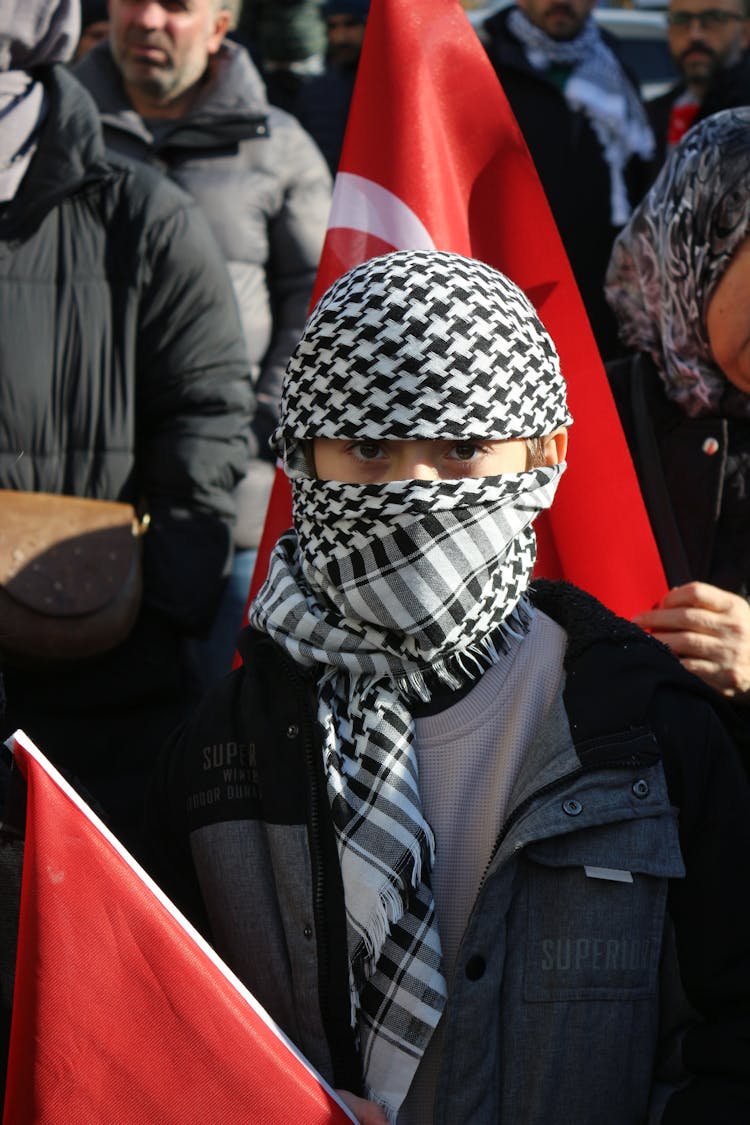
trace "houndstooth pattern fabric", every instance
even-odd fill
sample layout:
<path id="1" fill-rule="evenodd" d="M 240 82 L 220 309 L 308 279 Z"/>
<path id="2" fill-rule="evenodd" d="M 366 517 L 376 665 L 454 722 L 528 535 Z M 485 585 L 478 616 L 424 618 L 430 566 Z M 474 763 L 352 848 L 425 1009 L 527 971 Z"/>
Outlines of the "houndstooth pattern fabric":
<path id="1" fill-rule="evenodd" d="M 302 666 L 318 667 L 318 720 L 322 733 L 325 773 L 344 886 L 353 1019 L 358 1029 L 366 1090 L 394 1120 L 445 1005 L 446 991 L 430 876 L 436 843 L 421 810 L 411 702 L 416 694 L 426 699 L 437 682 L 457 686 L 475 679 L 496 659 L 506 631 L 524 632 L 532 612 L 524 596 L 535 558 L 534 515 L 550 504 L 563 467 L 555 466 L 495 477 L 357 484 L 312 479 L 299 439 L 318 436 L 360 438 L 504 438 L 542 435 L 569 421 L 556 353 L 533 310 L 517 288 L 486 265 L 439 252 L 402 252 L 365 263 L 340 279 L 316 307 L 287 371 L 279 436 L 293 488 L 294 530 L 280 539 L 271 557 L 268 577 L 251 608 L 250 623 L 269 634 Z"/>
<path id="2" fill-rule="evenodd" d="M 565 404 L 565 387 L 554 346 L 523 292 L 505 277 L 484 263 L 443 252 L 403 251 L 371 260 L 339 278 L 317 304 L 288 366 L 282 398 L 281 420 L 277 440 L 307 437 L 467 438 L 472 436 L 493 439 L 540 436 L 571 422 Z"/>
<path id="3" fill-rule="evenodd" d="M 535 558 L 535 539 L 530 522 L 551 503 L 561 470 L 557 465 L 499 477 L 444 481 L 397 481 L 378 486 L 304 479 L 294 482 L 294 513 L 297 568 L 289 567 L 285 542 L 274 550 L 264 596 L 253 604 L 253 624 L 275 636 L 302 665 L 331 665 L 366 675 L 404 677 L 418 683 L 419 674 L 450 657 L 455 665 L 461 653 L 497 628 L 525 591 Z"/>

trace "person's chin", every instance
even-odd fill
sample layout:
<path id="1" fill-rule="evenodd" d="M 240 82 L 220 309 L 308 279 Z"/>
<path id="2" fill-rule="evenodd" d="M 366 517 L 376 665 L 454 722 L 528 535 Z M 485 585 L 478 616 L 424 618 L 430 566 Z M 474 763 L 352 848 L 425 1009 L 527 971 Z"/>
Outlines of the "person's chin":
<path id="1" fill-rule="evenodd" d="M 354 50 L 350 51 L 342 50 L 330 56 L 330 61 L 333 66 L 342 70 L 355 70 L 359 59 L 359 51 Z"/>
<path id="2" fill-rule="evenodd" d="M 681 68 L 684 78 L 688 81 L 700 81 L 705 82 L 709 81 L 712 77 L 716 68 L 714 59 L 704 55 L 698 55 L 683 59 Z"/>
<path id="3" fill-rule="evenodd" d="M 552 38 L 559 41 L 565 41 L 570 40 L 576 37 L 580 30 L 580 25 L 573 19 L 565 15 L 553 15 L 548 17 L 544 30 Z"/>

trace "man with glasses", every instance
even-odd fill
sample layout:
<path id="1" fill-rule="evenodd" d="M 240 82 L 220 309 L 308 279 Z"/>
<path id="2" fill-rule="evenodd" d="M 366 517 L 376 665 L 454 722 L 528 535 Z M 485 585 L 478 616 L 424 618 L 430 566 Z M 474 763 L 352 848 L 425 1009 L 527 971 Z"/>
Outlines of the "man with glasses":
<path id="1" fill-rule="evenodd" d="M 657 168 L 661 165 L 669 150 L 676 145 L 694 122 L 720 110 L 750 103 L 750 65 L 746 50 L 750 41 L 750 20 L 745 0 L 670 0 L 667 16 L 669 48 L 682 80 L 663 95 L 646 104 L 657 144 Z"/>

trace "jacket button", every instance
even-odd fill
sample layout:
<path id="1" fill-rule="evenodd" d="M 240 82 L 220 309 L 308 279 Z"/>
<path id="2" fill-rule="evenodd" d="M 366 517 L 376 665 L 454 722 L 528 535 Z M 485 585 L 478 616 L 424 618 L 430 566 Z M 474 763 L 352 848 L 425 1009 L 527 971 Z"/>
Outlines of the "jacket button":
<path id="1" fill-rule="evenodd" d="M 292 723 L 287 726 L 286 732 L 286 738 L 293 739 L 297 737 L 299 733 L 299 725 Z"/>
<path id="2" fill-rule="evenodd" d="M 570 816 L 577 816 L 582 812 L 583 806 L 577 799 L 568 799 L 563 802 L 562 808 L 565 813 Z"/>
<path id="3" fill-rule="evenodd" d="M 632 791 L 636 797 L 642 799 L 648 796 L 650 790 L 648 782 L 642 778 L 633 783 L 632 787 Z"/>
<path id="4" fill-rule="evenodd" d="M 466 965 L 465 972 L 467 978 L 471 981 L 479 981 L 483 976 L 486 969 L 486 962 L 482 956 L 476 954 L 471 956 Z"/>
<path id="5" fill-rule="evenodd" d="M 303 931 L 304 937 L 309 940 L 313 937 L 313 933 L 312 925 L 306 924 Z"/>

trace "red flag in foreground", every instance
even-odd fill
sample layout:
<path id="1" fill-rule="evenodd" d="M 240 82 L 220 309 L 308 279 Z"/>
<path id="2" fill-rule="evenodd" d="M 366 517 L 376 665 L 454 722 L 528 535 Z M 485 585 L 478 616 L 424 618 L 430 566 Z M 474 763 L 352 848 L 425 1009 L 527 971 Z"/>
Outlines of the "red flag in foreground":
<path id="1" fill-rule="evenodd" d="M 574 420 L 569 465 L 551 511 L 538 521 L 539 557 L 536 573 L 567 579 L 599 597 L 606 605 L 627 617 L 654 604 L 667 590 L 664 574 L 603 368 L 577 287 L 535 169 L 498 79 L 458 0 L 373 0 L 313 300 L 317 299 L 342 272 L 372 256 L 395 249 L 439 248 L 483 260 L 509 275 L 530 297 L 558 348 Z M 288 485 L 277 478 L 251 591 L 253 595 L 266 573 L 268 556 L 278 533 L 291 524 Z"/>
<path id="2" fill-rule="evenodd" d="M 354 1120 L 224 964 L 26 737 L 19 731 L 13 737 L 15 758 L 27 782 L 27 817 L 18 948 L 4 1125 L 98 1125 L 113 1121 L 120 1125 L 283 1125 L 343 1125 Z"/>

